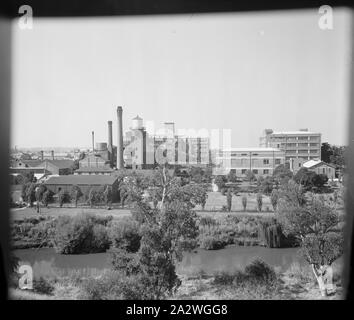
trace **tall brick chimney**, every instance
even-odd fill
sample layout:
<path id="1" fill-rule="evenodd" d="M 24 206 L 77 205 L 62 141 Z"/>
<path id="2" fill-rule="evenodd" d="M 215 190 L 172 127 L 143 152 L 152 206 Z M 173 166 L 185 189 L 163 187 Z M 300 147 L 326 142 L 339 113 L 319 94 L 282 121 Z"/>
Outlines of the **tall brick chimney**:
<path id="1" fill-rule="evenodd" d="M 51 151 L 52 160 L 54 160 L 54 150 Z"/>
<path id="2" fill-rule="evenodd" d="M 108 150 L 109 154 L 110 166 L 113 167 L 113 145 L 112 128 L 112 121 L 108 121 Z"/>
<path id="3" fill-rule="evenodd" d="M 94 153 L 95 150 L 94 145 L 94 131 L 92 131 L 92 152 Z"/>
<path id="4" fill-rule="evenodd" d="M 117 138 L 117 169 L 122 169 L 124 168 L 123 155 L 123 131 L 122 118 L 122 114 L 123 110 L 121 106 L 118 106 L 117 109 L 117 123 L 118 121 L 117 127 L 118 131 Z"/>

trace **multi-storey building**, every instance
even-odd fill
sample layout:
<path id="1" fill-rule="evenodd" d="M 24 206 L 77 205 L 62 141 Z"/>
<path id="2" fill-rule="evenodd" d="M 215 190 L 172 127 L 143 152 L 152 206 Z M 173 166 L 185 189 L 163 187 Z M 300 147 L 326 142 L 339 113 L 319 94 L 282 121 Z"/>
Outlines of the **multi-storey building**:
<path id="1" fill-rule="evenodd" d="M 129 131 L 126 133 L 124 141 L 124 161 L 126 167 L 145 169 L 152 168 L 158 164 L 162 164 L 166 161 L 172 165 L 180 165 L 205 166 L 210 163 L 209 141 L 209 137 L 205 137 L 185 135 L 175 135 L 174 123 L 166 121 L 164 129 L 157 135 L 149 135 L 143 125 L 143 119 L 137 116 L 133 120 L 133 124 Z"/>
<path id="2" fill-rule="evenodd" d="M 271 129 L 265 129 L 264 134 L 260 139 L 260 147 L 266 147 L 279 148 L 285 152 L 285 160 L 290 161 L 296 159 L 302 161 L 317 159 L 321 159 L 321 134 L 319 133 L 311 132 L 306 129 L 301 129 L 298 131 L 292 131 L 276 132 Z"/>
<path id="3" fill-rule="evenodd" d="M 285 163 L 285 152 L 276 148 L 231 148 L 231 149 L 219 151 L 216 157 L 216 166 L 213 173 L 215 175 L 227 175 L 232 169 L 238 177 L 245 177 L 247 171 L 252 171 L 257 176 L 263 176 L 272 175 L 274 170 L 277 166 Z"/>

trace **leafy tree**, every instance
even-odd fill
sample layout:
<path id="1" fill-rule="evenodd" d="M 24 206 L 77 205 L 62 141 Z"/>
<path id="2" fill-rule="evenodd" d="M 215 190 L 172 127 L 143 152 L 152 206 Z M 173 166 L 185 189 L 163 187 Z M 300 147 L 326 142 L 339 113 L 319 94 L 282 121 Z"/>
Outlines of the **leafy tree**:
<path id="1" fill-rule="evenodd" d="M 249 170 L 247 170 L 245 174 L 245 176 L 246 180 L 251 181 L 249 182 L 256 181 L 257 178 L 256 177 L 255 173 L 253 171 Z"/>
<path id="2" fill-rule="evenodd" d="M 298 184 L 293 180 L 289 180 L 287 184 L 282 185 L 282 186 L 279 192 L 278 202 L 279 204 L 279 201 L 285 201 L 285 202 L 293 204 L 294 206 L 298 205 L 301 206 L 305 204 L 306 203 L 305 190 L 303 186 Z"/>
<path id="3" fill-rule="evenodd" d="M 42 200 L 45 207 L 48 207 L 48 205 L 53 199 L 53 192 L 48 189 L 43 193 L 43 195 Z"/>
<path id="4" fill-rule="evenodd" d="M 35 188 L 35 193 L 36 205 L 37 211 L 39 214 L 40 205 L 40 201 L 42 201 L 42 199 L 43 195 L 46 190 L 46 186 L 42 184 L 41 184 L 36 187 Z"/>
<path id="5" fill-rule="evenodd" d="M 58 195 L 58 199 L 60 208 L 62 207 L 64 203 L 68 201 L 68 194 L 63 190 L 65 189 L 61 189 Z"/>
<path id="6" fill-rule="evenodd" d="M 92 187 L 89 191 L 88 197 L 88 201 L 90 205 L 91 209 L 96 202 L 97 202 L 97 198 L 95 189 L 93 188 Z"/>
<path id="7" fill-rule="evenodd" d="M 273 177 L 267 176 L 261 183 L 260 192 L 267 195 L 270 195 L 273 189 L 274 180 Z"/>
<path id="8" fill-rule="evenodd" d="M 75 207 L 77 207 L 78 200 L 83 196 L 83 194 L 80 188 L 78 187 L 80 186 L 75 185 L 72 187 L 71 194 L 71 198 L 74 202 L 75 203 Z"/>
<path id="9" fill-rule="evenodd" d="M 230 187 L 227 192 L 227 209 L 230 213 L 231 210 L 232 204 L 232 195 Z"/>
<path id="10" fill-rule="evenodd" d="M 275 181 L 278 185 L 282 185 L 287 183 L 293 176 L 293 174 L 289 168 L 283 164 L 281 164 L 276 167 L 273 172 L 273 177 Z"/>
<path id="11" fill-rule="evenodd" d="M 217 176 L 216 175 L 214 182 L 218 187 L 219 191 L 223 188 L 224 188 L 227 181 L 226 177 L 221 175 Z"/>
<path id="12" fill-rule="evenodd" d="M 236 171 L 232 169 L 231 169 L 227 177 L 227 181 L 232 183 L 236 183 L 237 181 Z"/>
<path id="13" fill-rule="evenodd" d="M 317 174 L 313 176 L 312 180 L 312 184 L 317 188 L 321 190 L 328 181 L 328 179 L 327 175 L 323 174 Z"/>
<path id="14" fill-rule="evenodd" d="M 325 296 L 333 291 L 332 278 L 332 263 L 343 254 L 343 233 L 339 226 L 339 217 L 337 212 L 334 207 L 313 196 L 310 201 L 300 204 L 295 201 L 282 201 L 279 205 L 278 211 L 279 213 L 279 220 L 282 226 L 284 233 L 294 235 L 300 242 L 302 255 L 311 266 L 314 275 L 318 283 L 321 294 Z M 293 196 L 289 196 L 288 199 L 293 199 Z"/>
<path id="15" fill-rule="evenodd" d="M 31 208 L 36 198 L 35 191 L 35 183 L 31 182 L 28 182 L 22 186 L 22 197 L 24 201 L 28 203 Z"/>
<path id="16" fill-rule="evenodd" d="M 262 195 L 263 194 L 259 193 L 257 195 L 257 203 L 258 211 L 261 212 L 262 210 L 263 201 L 262 199 Z"/>
<path id="17" fill-rule="evenodd" d="M 326 142 L 323 142 L 321 146 L 321 157 L 322 161 L 327 162 L 325 163 L 330 163 L 330 158 L 333 154 L 333 152 L 332 148 L 330 144 Z"/>
<path id="18" fill-rule="evenodd" d="M 248 197 L 244 196 L 242 198 L 242 203 L 244 211 L 246 211 L 247 203 L 247 198 Z"/>
<path id="19" fill-rule="evenodd" d="M 294 181 L 299 184 L 303 186 L 307 190 L 311 190 L 314 185 L 313 184 L 313 180 L 316 174 L 315 172 L 309 170 L 309 169 L 302 167 L 296 174 L 294 177 Z"/>
<path id="20" fill-rule="evenodd" d="M 271 198 L 271 203 L 273 207 L 273 210 L 276 211 L 277 207 L 277 205 L 279 197 L 279 192 L 277 190 L 273 189 L 271 193 L 270 200 Z"/>
<path id="21" fill-rule="evenodd" d="M 150 207 L 148 198 L 144 197 L 144 185 L 139 183 L 136 179 L 126 181 L 125 184 L 127 191 L 131 196 L 131 200 L 133 205 L 132 214 L 133 218 L 139 223 L 141 238 L 139 251 L 135 254 L 134 259 L 137 262 L 134 268 L 129 268 L 131 274 L 126 274 L 127 278 L 132 279 L 139 279 L 144 292 L 148 293 L 150 299 L 161 299 L 174 292 L 179 286 L 181 282 L 176 273 L 176 263 L 182 259 L 183 251 L 195 248 L 198 229 L 196 222 L 196 213 L 192 210 L 196 202 L 192 196 L 186 194 L 186 189 L 182 187 L 178 179 L 169 176 L 165 167 L 158 169 L 151 184 L 158 188 L 161 196 L 160 206 L 155 209 Z M 126 272 L 126 268 L 124 265 L 120 271 Z M 128 261 L 133 261 L 129 257 Z"/>
<path id="22" fill-rule="evenodd" d="M 106 185 L 104 193 L 104 198 L 106 206 L 107 206 L 111 205 L 112 201 L 112 195 L 113 197 L 112 191 L 112 187 L 108 185 Z"/>

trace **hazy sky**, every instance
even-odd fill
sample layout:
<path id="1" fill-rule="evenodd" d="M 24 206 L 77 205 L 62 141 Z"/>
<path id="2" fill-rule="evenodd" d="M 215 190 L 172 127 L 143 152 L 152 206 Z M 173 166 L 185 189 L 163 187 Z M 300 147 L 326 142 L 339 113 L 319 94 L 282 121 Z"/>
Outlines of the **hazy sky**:
<path id="1" fill-rule="evenodd" d="M 264 128 L 279 130 L 294 130 L 305 128 L 322 133 L 322 141 L 338 144 L 347 144 L 347 113 L 349 96 L 350 16 L 344 9 L 334 9 L 334 30 L 321 30 L 318 25 L 319 13 L 315 10 L 281 12 L 135 17 L 60 19 L 34 19 L 33 30 L 21 30 L 14 22 L 13 68 L 12 146 L 24 147 L 77 146 L 91 146 L 91 130 L 95 131 L 96 141 L 107 141 L 107 120 L 113 120 L 113 141 L 116 145 L 116 106 L 123 106 L 123 130 L 130 128 L 132 118 L 137 115 L 154 122 L 157 129 L 166 121 L 174 121 L 176 128 L 195 129 L 232 129 L 232 147 L 258 146 L 260 136 Z"/>

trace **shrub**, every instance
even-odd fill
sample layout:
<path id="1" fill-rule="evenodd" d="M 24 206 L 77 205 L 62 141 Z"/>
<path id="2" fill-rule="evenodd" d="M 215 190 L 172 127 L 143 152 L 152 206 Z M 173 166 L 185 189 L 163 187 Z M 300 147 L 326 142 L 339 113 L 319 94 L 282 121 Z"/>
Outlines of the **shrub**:
<path id="1" fill-rule="evenodd" d="M 263 205 L 262 195 L 263 194 L 259 193 L 257 195 L 257 208 L 260 213 L 262 210 L 262 203 Z"/>
<path id="2" fill-rule="evenodd" d="M 263 261 L 259 259 L 256 259 L 250 264 L 246 266 L 245 271 L 246 275 L 252 279 L 257 281 L 258 282 L 262 282 L 268 284 L 272 284 L 277 278 L 276 274 L 273 268 L 272 268 L 267 264 Z"/>
<path id="3" fill-rule="evenodd" d="M 225 247 L 225 243 L 224 243 L 218 239 L 212 236 L 207 236 L 203 238 L 202 238 L 200 246 L 205 249 L 208 250 L 216 250 L 221 249 Z"/>
<path id="4" fill-rule="evenodd" d="M 225 271 L 221 271 L 214 274 L 214 279 L 213 283 L 219 285 L 231 285 L 233 282 L 235 278 L 235 274 L 229 273 Z"/>
<path id="5" fill-rule="evenodd" d="M 137 222 L 131 219 L 121 221 L 117 222 L 111 225 L 109 229 L 109 235 L 112 243 L 114 247 L 119 248 L 123 248 L 130 252 L 136 252 L 140 249 L 140 244 L 141 236 L 139 232 L 139 226 Z"/>
<path id="6" fill-rule="evenodd" d="M 82 286 L 83 292 L 83 298 L 90 300 L 115 300 L 119 299 L 128 300 L 135 300 L 148 299 L 149 297 L 148 293 L 144 288 L 142 282 L 138 276 L 127 277 L 116 271 L 112 271 L 104 274 L 104 275 L 97 279 L 92 278 L 85 281 Z"/>
<path id="7" fill-rule="evenodd" d="M 59 216 L 56 226 L 56 231 L 54 237 L 54 245 L 57 252 L 64 254 L 71 254 L 90 253 L 103 252 L 107 250 L 110 244 L 105 227 L 96 221 L 100 220 L 96 216 L 87 214 L 81 214 L 74 217 L 64 216 Z"/>
<path id="8" fill-rule="evenodd" d="M 52 283 L 48 280 L 42 277 L 41 276 L 38 280 L 36 279 L 33 280 L 33 288 L 34 292 L 38 293 L 43 294 L 51 295 L 53 293 L 54 289 L 54 287 Z"/>

